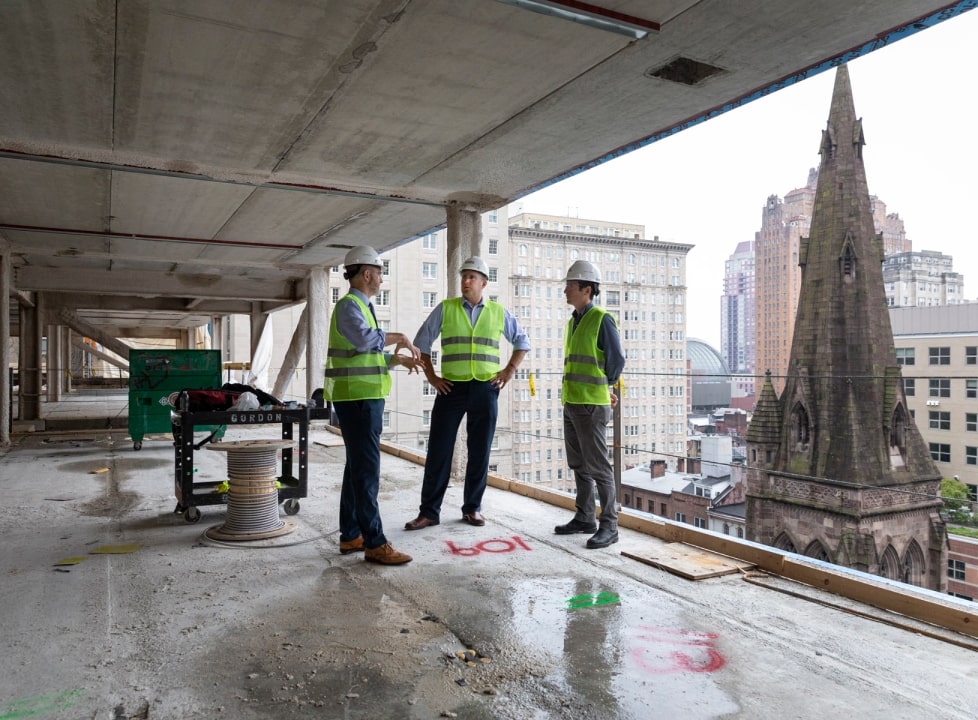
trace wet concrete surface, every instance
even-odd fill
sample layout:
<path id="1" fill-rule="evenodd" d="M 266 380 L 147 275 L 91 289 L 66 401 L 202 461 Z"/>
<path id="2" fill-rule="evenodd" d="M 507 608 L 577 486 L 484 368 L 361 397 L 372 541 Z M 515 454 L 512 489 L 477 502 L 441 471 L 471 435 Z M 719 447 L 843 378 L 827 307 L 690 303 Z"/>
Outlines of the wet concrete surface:
<path id="1" fill-rule="evenodd" d="M 621 556 L 662 542 L 624 529 L 621 543 L 604 550 L 586 550 L 583 536 L 554 536 L 552 527 L 569 519 L 569 511 L 490 487 L 485 502 L 486 527 L 474 528 L 458 520 L 461 488 L 449 489 L 440 526 L 407 533 L 402 524 L 417 515 L 422 467 L 385 454 L 380 502 L 386 530 L 395 547 L 415 557 L 407 567 L 381 567 L 338 552 L 337 507 L 344 449 L 325 428 L 312 431 L 309 488 L 290 535 L 248 543 L 214 542 L 202 534 L 225 519 L 225 506 L 205 506 L 196 525 L 173 513 L 173 449 L 166 436 L 149 436 L 137 453 L 125 434 L 108 431 L 67 436 L 22 435 L 3 455 L 0 473 L 5 509 L 0 519 L 3 550 L 0 566 L 0 718 L 414 718 L 627 720 L 657 717 L 706 718 L 973 718 L 978 702 L 978 654 L 973 650 L 850 613 L 829 595 L 805 588 L 815 602 L 753 585 L 734 575 L 692 582 Z M 196 452 L 197 477 L 202 481 L 225 477 L 224 453 Z M 278 435 L 275 426 L 230 429 L 225 440 Z M 137 545 L 122 554 L 92 554 L 93 549 Z M 73 565 L 54 565 L 72 556 L 85 559 Z"/>

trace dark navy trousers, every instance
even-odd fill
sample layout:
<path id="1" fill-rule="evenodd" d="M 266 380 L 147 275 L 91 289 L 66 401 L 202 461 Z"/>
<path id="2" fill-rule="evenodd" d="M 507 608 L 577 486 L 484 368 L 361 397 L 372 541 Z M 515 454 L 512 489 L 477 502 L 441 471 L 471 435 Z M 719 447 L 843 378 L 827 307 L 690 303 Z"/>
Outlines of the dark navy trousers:
<path id="1" fill-rule="evenodd" d="M 346 454 L 346 458 L 340 500 L 340 540 L 346 542 L 362 536 L 367 549 L 383 546 L 387 541 L 383 531 L 378 502 L 380 466 L 380 441 L 385 403 L 383 399 L 333 402 L 333 406 L 342 431 Z"/>
<path id="2" fill-rule="evenodd" d="M 486 487 L 491 446 L 497 421 L 499 389 L 492 386 L 489 381 L 472 380 L 468 381 L 454 381 L 449 394 L 436 396 L 432 411 L 428 450 L 425 466 L 419 514 L 433 520 L 439 520 L 441 505 L 448 486 L 457 434 L 464 415 L 466 419 L 468 457 L 465 475 L 462 514 L 481 511 L 481 503 Z"/>

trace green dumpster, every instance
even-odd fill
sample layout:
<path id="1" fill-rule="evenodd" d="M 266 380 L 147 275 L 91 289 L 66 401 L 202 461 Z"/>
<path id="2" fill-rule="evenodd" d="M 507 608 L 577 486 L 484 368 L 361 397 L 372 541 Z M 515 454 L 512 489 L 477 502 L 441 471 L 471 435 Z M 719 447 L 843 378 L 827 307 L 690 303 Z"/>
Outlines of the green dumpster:
<path id="1" fill-rule="evenodd" d="M 143 437 L 148 433 L 172 433 L 171 413 L 177 406 L 179 392 L 189 389 L 220 389 L 222 382 L 222 368 L 219 350 L 171 350 L 167 349 L 139 350 L 134 349 L 129 351 L 129 406 L 128 429 L 136 451 L 141 449 Z M 223 437 L 223 425 L 215 428 L 198 428 L 215 431 L 215 440 Z"/>

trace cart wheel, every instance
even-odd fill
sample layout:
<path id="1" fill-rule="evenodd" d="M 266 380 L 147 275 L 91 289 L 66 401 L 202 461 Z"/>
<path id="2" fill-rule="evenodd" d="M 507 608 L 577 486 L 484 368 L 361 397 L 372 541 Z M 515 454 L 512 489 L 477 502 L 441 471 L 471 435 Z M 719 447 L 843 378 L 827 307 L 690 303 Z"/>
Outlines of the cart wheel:
<path id="1" fill-rule="evenodd" d="M 290 498 L 285 501 L 283 505 L 283 509 L 287 515 L 295 515 L 299 512 L 300 508 L 300 503 L 295 498 Z"/>
<path id="2" fill-rule="evenodd" d="M 134 450 L 137 451 L 141 450 L 142 445 L 142 441 L 135 441 L 133 444 Z"/>
<path id="3" fill-rule="evenodd" d="M 185 510 L 184 515 L 185 520 L 189 523 L 195 523 L 199 521 L 201 517 L 201 513 L 199 509 L 195 506 L 191 506 Z"/>

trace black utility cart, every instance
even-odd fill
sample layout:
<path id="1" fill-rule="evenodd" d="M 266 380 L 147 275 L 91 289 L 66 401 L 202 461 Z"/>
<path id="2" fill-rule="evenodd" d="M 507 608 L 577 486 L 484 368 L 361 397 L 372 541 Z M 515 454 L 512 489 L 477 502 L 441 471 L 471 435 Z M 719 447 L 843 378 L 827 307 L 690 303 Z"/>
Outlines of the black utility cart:
<path id="1" fill-rule="evenodd" d="M 194 431 L 203 427 L 270 424 L 280 425 L 282 440 L 293 440 L 294 426 L 298 424 L 298 473 L 294 472 L 293 447 L 282 449 L 280 485 L 277 496 L 286 514 L 295 516 L 300 510 L 299 499 L 307 496 L 308 466 L 308 440 L 310 420 L 329 419 L 329 408 L 303 407 L 249 411 L 204 411 L 192 412 L 184 408 L 171 415 L 175 454 L 175 492 L 177 503 L 174 513 L 182 514 L 187 522 L 195 523 L 201 518 L 199 506 L 225 504 L 227 498 L 218 488 L 224 481 L 194 481 L 194 452 L 214 437 L 214 433 L 195 445 Z M 180 408 L 188 407 L 187 393 L 181 393 Z"/>

